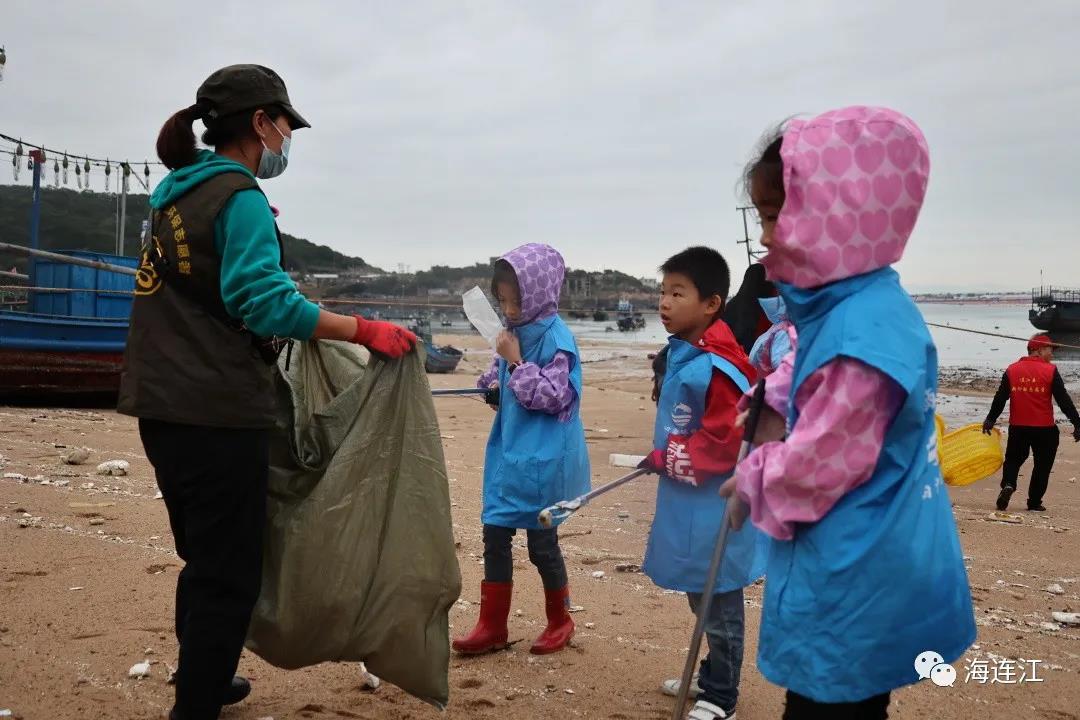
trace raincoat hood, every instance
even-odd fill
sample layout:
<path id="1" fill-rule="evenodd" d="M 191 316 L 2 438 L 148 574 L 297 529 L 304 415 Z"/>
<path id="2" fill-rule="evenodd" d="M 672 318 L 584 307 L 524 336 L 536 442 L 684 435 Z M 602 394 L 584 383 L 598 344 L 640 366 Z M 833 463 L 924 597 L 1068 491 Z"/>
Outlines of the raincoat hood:
<path id="1" fill-rule="evenodd" d="M 768 253 L 762 261 L 772 279 L 804 289 L 813 288 L 887 267 L 900 259 L 916 221 L 926 193 L 929 171 L 928 145 L 920 129 L 908 117 L 888 108 L 857 106 L 827 112 L 810 120 L 792 120 L 784 133 L 781 150 L 785 199 Z"/>
<path id="2" fill-rule="evenodd" d="M 708 352 L 721 357 L 733 364 L 750 382 L 754 382 L 756 378 L 756 371 L 752 365 L 746 353 L 738 342 L 729 326 L 722 320 L 716 320 L 706 331 L 699 342 L 699 347 Z"/>
<path id="3" fill-rule="evenodd" d="M 784 299 L 779 296 L 765 298 L 759 298 L 758 302 L 764 312 L 772 325 L 776 324 L 787 319 L 787 312 Z"/>
<path id="4" fill-rule="evenodd" d="M 561 291 L 565 275 L 565 266 L 564 259 L 558 251 L 548 245 L 532 243 L 521 246 L 504 255 L 501 259 L 509 263 L 516 274 L 520 293 L 521 309 L 521 319 L 512 325 L 518 326 L 525 325 L 557 314 Z"/>
<path id="5" fill-rule="evenodd" d="M 210 151 L 204 149 L 198 151 L 195 163 L 170 172 L 155 188 L 150 198 L 150 206 L 159 210 L 164 208 L 210 178 L 226 172 L 240 172 L 254 179 L 254 175 L 244 165 Z"/>

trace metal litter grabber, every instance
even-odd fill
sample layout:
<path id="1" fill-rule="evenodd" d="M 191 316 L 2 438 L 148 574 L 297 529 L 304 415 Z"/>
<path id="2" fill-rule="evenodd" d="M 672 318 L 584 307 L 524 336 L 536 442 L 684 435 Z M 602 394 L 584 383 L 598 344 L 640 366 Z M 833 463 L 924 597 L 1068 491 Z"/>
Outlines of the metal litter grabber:
<path id="1" fill-rule="evenodd" d="M 696 620 L 679 686 L 679 690 L 672 714 L 672 720 L 680 720 L 688 697 L 694 668 L 697 663 L 706 619 L 710 611 L 715 587 L 726 548 L 731 527 L 731 512 L 732 500 L 729 499 L 725 506 L 720 528 L 697 613 Z M 759 380 L 755 388 L 750 406 L 736 465 L 744 460 L 749 453 L 764 403 L 765 389 L 765 380 Z"/>
<path id="2" fill-rule="evenodd" d="M 647 469 L 641 468 L 576 498 L 559 502 L 541 511 L 538 516 L 538 522 L 544 529 L 553 527 L 556 521 L 564 520 L 586 505 L 593 499 L 632 481 L 641 476 L 652 472 Z"/>
<path id="3" fill-rule="evenodd" d="M 476 388 L 468 388 L 466 389 L 438 389 L 430 391 L 433 397 L 459 397 L 482 396 L 487 404 L 492 405 L 499 405 L 499 388 L 490 388 L 486 389 Z"/>

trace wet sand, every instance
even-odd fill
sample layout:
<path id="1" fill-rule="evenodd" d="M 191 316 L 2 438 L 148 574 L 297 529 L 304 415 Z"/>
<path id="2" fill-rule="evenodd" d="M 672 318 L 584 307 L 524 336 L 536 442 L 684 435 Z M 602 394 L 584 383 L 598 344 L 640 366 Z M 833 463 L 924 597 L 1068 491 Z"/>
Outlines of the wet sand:
<path id="1" fill-rule="evenodd" d="M 174 553 L 165 512 L 132 420 L 109 411 L 0 407 L 0 472 L 42 477 L 51 484 L 0 479 L 0 707 L 27 719 L 162 718 L 170 706 L 173 689 L 164 682 L 178 650 L 172 632 L 173 593 L 180 562 Z M 661 681 L 680 672 L 693 621 L 684 596 L 659 590 L 642 574 L 617 572 L 616 565 L 640 562 L 653 508 L 654 482 L 644 479 L 600 499 L 562 526 L 578 631 L 573 647 L 554 656 L 530 657 L 527 647 L 543 627 L 542 586 L 525 553 L 523 536 L 516 541 L 516 581 L 510 652 L 451 660 L 451 703 L 444 716 L 388 685 L 374 693 L 361 692 L 356 665 L 332 664 L 291 672 L 278 670 L 245 652 L 240 670 L 255 682 L 251 698 L 222 716 L 236 719 L 331 718 L 667 718 L 672 702 L 657 691 Z M 1052 611 L 1080 611 L 1080 449 L 1064 440 L 1042 514 L 1017 513 L 1017 525 L 988 520 L 997 492 L 997 477 L 951 491 L 978 615 L 979 636 L 966 661 L 1037 660 L 1038 681 L 1013 684 L 966 681 L 965 659 L 957 662 L 958 680 L 954 688 L 939 688 L 927 682 L 895 692 L 891 713 L 894 718 L 1076 718 L 1080 704 L 1080 627 L 1049 625 Z M 610 453 L 642 454 L 650 445 L 653 414 L 647 348 L 586 343 L 583 409 L 596 485 L 625 472 L 606 465 Z M 480 512 L 481 464 L 492 412 L 477 399 L 437 398 L 448 465 L 464 593 L 450 614 L 454 633 L 469 629 L 476 617 L 482 573 Z M 762 587 L 747 590 L 747 637 L 739 715 L 744 720 L 780 717 L 784 694 L 764 680 L 754 665 Z M 988 388 L 948 381 L 939 406 L 951 427 L 983 420 L 996 380 Z M 487 364 L 486 352 L 470 353 L 455 375 L 429 377 L 433 388 L 468 387 Z M 127 477 L 105 478 L 91 474 L 98 461 L 126 458 L 133 468 Z M 62 466 L 58 445 L 91 447 L 89 466 Z M 152 661 L 150 678 L 128 680 L 127 669 L 145 659 Z M 479 340 L 455 336 L 446 340 L 478 351 Z M 1061 595 L 1044 590 L 1058 584 Z"/>

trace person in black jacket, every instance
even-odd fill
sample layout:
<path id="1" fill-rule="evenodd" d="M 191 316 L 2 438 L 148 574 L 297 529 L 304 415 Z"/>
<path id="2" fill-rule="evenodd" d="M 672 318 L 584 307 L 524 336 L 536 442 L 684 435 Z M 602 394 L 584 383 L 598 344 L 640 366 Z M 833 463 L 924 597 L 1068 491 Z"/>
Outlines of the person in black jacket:
<path id="1" fill-rule="evenodd" d="M 758 337 L 772 326 L 759 303 L 759 298 L 774 297 L 777 293 L 776 288 L 766 277 L 765 267 L 758 263 L 754 263 L 745 271 L 742 283 L 738 291 L 728 302 L 723 312 L 723 320 L 728 324 L 740 345 L 749 353 Z"/>

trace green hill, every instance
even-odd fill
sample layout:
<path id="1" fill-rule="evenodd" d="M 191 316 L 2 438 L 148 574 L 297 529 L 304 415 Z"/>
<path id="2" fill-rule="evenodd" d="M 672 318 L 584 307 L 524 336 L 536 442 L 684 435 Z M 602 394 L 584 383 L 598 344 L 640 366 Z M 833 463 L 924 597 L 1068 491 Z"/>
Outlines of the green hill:
<path id="1" fill-rule="evenodd" d="M 84 250 L 107 253 L 114 253 L 118 199 L 117 195 L 47 188 L 42 190 L 41 224 L 39 234 L 40 248 L 48 250 Z M 363 259 L 344 255 L 328 247 L 283 233 L 287 269 L 303 272 L 339 272 L 347 268 L 363 269 L 368 267 Z M 27 186 L 0 186 L 0 241 L 28 246 L 31 191 Z M 134 255 L 138 249 L 141 223 L 148 213 L 148 195 L 129 195 L 127 201 L 125 254 Z M 0 268 L 7 269 L 14 265 L 23 271 L 27 266 L 27 257 L 0 251 Z"/>

